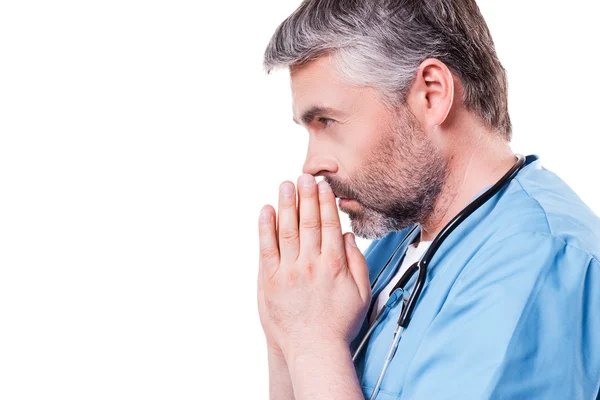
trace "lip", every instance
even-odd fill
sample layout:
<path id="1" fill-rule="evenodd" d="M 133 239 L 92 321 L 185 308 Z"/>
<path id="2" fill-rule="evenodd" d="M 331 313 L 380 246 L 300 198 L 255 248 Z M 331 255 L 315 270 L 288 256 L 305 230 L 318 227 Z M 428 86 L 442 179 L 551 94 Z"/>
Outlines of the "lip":
<path id="1" fill-rule="evenodd" d="M 345 198 L 339 198 L 338 201 L 338 206 L 341 207 L 349 203 L 354 201 L 353 199 Z"/>

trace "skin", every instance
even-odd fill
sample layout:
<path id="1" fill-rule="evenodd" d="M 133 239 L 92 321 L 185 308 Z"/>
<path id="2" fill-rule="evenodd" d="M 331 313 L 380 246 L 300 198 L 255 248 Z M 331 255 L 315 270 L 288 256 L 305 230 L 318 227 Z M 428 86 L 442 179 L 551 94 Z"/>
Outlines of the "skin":
<path id="1" fill-rule="evenodd" d="M 291 181 L 281 183 L 278 212 L 270 205 L 263 206 L 258 223 L 260 248 L 258 286 L 259 314 L 269 348 L 270 399 L 364 399 L 350 355 L 349 346 L 366 314 L 371 297 L 366 260 L 353 242 L 353 233 L 342 234 L 335 195 L 354 199 L 339 208 L 350 215 L 353 231 L 364 237 L 374 238 L 413 223 L 421 223 L 421 240 L 430 240 L 483 188 L 494 183 L 512 166 L 516 159 L 507 142 L 462 105 L 462 84 L 443 63 L 435 59 L 425 60 L 419 67 L 404 104 L 393 108 L 385 103 L 374 88 L 351 86 L 337 78 L 330 56 L 324 56 L 291 71 L 294 119 L 305 126 L 310 137 L 306 160 L 296 189 Z M 311 121 L 300 118 L 315 103 L 338 111 L 316 115 Z M 325 177 L 317 187 L 315 176 Z"/>

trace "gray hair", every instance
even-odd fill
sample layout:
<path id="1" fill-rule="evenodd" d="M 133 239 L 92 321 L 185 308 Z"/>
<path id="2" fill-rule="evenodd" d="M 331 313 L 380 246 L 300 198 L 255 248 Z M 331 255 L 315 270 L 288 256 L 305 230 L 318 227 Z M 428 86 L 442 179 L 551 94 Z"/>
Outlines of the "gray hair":
<path id="1" fill-rule="evenodd" d="M 419 65 L 427 58 L 436 58 L 445 64 L 461 81 L 464 87 L 463 102 L 466 108 L 478 115 L 486 124 L 507 140 L 511 139 L 512 130 L 507 103 L 507 82 L 506 73 L 497 56 L 492 38 L 475 0 L 304 0 L 298 8 L 278 26 L 267 47 L 264 56 L 264 66 L 267 73 L 278 67 L 288 67 L 292 70 L 324 55 L 330 55 L 341 79 L 349 83 L 376 88 L 390 105 L 404 103 L 406 94 L 413 82 Z"/>

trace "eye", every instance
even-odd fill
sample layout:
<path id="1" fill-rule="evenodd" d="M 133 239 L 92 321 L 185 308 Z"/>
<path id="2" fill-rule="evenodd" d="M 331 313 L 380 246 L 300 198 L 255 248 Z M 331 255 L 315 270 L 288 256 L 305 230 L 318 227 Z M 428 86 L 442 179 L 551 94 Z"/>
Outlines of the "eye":
<path id="1" fill-rule="evenodd" d="M 318 120 L 320 122 L 326 127 L 328 127 L 334 120 L 327 118 L 323 117 L 319 117 Z"/>

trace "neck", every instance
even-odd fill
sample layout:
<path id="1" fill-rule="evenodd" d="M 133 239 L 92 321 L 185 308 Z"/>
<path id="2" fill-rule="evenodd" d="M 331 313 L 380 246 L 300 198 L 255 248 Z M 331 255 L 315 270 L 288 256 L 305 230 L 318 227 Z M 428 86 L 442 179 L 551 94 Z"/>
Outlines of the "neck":
<path id="1" fill-rule="evenodd" d="M 456 146 L 451 157 L 448 157 L 448 175 L 443 188 L 428 219 L 421 224 L 421 235 L 420 240 L 431 241 L 453 217 L 459 213 L 474 197 L 486 187 L 495 183 L 516 163 L 516 157 L 510 148 L 507 142 L 493 138 L 493 133 L 486 132 L 478 137 L 476 141 L 469 144 L 463 143 Z"/>

